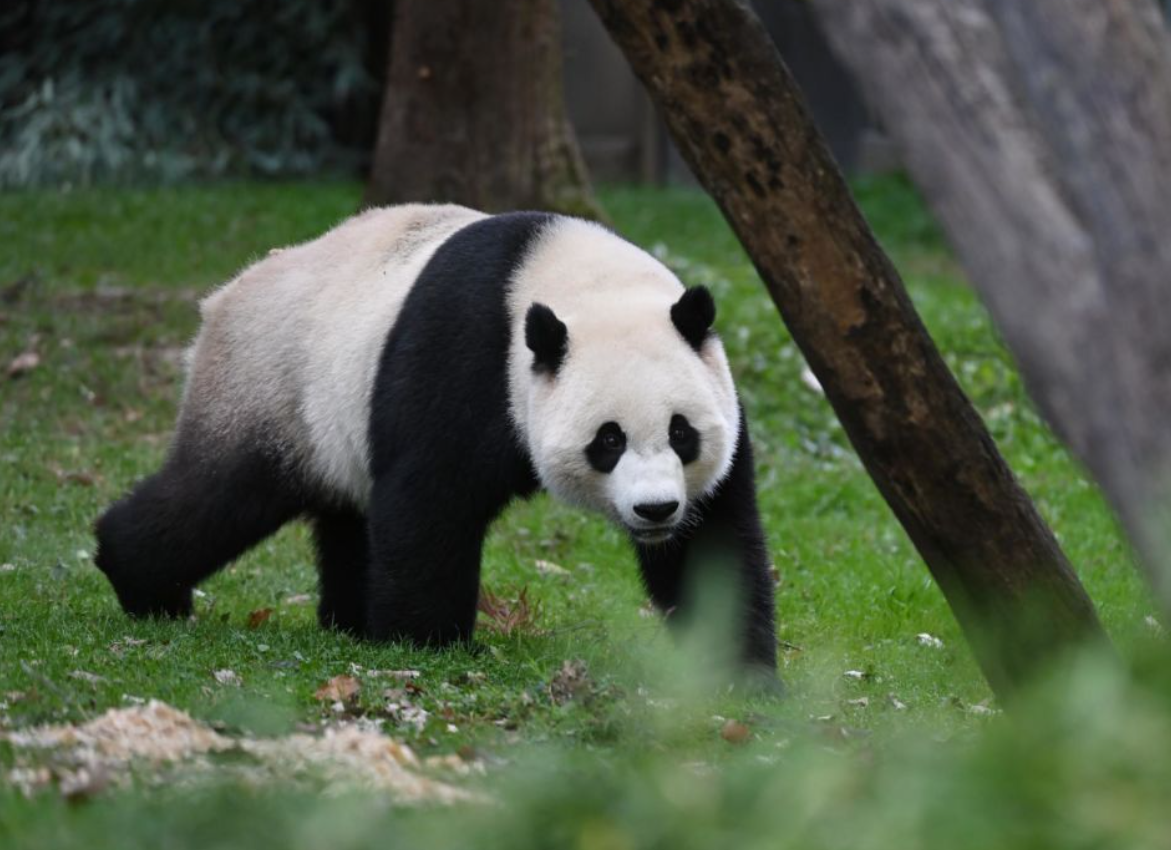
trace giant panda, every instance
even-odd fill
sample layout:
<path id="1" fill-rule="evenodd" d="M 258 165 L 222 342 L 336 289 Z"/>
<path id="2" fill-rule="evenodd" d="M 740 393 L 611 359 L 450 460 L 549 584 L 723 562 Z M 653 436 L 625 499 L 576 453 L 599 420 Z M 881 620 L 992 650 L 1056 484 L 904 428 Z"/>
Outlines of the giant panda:
<path id="1" fill-rule="evenodd" d="M 488 526 L 510 501 L 542 489 L 571 504 L 600 512 L 624 529 L 634 545 L 649 598 L 675 622 L 695 608 L 695 576 L 705 569 L 726 572 L 736 600 L 735 653 L 749 669 L 773 671 L 776 665 L 773 584 L 756 502 L 751 445 L 723 346 L 712 330 L 716 310 L 707 289 L 685 287 L 661 262 L 600 225 L 560 215 L 527 212 L 489 215 L 454 205 L 407 205 L 367 210 L 310 242 L 272 252 L 201 302 L 201 328 L 190 351 L 176 432 L 164 466 L 105 512 L 96 523 L 96 564 L 108 577 L 124 610 L 133 615 L 189 615 L 193 587 L 287 522 L 302 515 L 312 521 L 319 571 L 319 623 L 375 640 L 437 645 L 470 639 L 476 619 L 482 545 Z"/>

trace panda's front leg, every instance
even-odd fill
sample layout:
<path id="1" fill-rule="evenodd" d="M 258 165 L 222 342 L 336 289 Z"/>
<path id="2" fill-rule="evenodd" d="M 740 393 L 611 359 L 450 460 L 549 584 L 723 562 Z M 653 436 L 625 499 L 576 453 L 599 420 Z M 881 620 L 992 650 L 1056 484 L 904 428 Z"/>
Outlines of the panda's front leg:
<path id="1" fill-rule="evenodd" d="M 690 520 L 676 538 L 659 545 L 636 544 L 644 584 L 655 606 L 669 615 L 668 624 L 686 627 L 702 604 L 697 595 L 709 589 L 731 588 L 734 604 L 732 630 L 735 653 L 749 674 L 763 673 L 772 682 L 776 667 L 776 636 L 774 588 L 765 536 L 757 508 L 752 450 L 743 413 L 739 438 L 731 470 L 712 495 L 694 507 Z"/>
<path id="2" fill-rule="evenodd" d="M 464 501 L 435 487 L 436 476 L 400 470 L 375 479 L 368 516 L 371 558 L 368 580 L 366 635 L 373 640 L 392 641 L 405 640 L 423 647 L 470 641 L 476 621 L 482 546 L 488 523 L 463 511 Z"/>

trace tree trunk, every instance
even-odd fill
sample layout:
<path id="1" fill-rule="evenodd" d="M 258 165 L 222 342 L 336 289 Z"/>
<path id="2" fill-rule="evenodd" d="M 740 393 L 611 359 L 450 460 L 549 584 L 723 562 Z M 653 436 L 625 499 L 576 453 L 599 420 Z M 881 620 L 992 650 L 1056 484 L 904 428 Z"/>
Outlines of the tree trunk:
<path id="1" fill-rule="evenodd" d="M 941 220 L 971 280 L 986 301 L 1042 412 L 1100 483 L 1136 547 L 1166 613 L 1171 616 L 1171 302 L 1171 41 L 1154 3 L 1144 0 L 869 0 L 813 0 L 836 51 L 854 70 L 897 142 L 916 181 Z"/>
<path id="2" fill-rule="evenodd" d="M 956 614 L 993 689 L 1006 696 L 1043 659 L 1075 640 L 1102 635 L 1094 609 L 1048 528 L 1014 478 L 917 317 L 899 277 L 861 216 L 766 32 L 743 3 L 732 0 L 590 0 L 661 109 L 680 151 L 727 216 L 876 484 L 926 562 Z"/>
<path id="3" fill-rule="evenodd" d="M 387 81 L 370 178 L 364 200 L 367 205 L 415 201 L 449 201 L 485 210 L 544 209 L 596 218 L 600 215 L 576 141 L 565 114 L 562 90 L 561 37 L 556 0 L 502 0 L 492 3 L 464 0 L 396 0 Z"/>

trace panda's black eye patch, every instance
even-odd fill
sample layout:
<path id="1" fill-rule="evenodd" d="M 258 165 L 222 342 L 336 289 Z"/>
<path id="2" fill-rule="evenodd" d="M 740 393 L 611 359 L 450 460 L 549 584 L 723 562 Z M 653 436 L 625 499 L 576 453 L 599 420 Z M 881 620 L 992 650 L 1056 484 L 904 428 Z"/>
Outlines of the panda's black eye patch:
<path id="1" fill-rule="evenodd" d="M 680 458 L 683 464 L 689 464 L 698 458 L 700 449 L 700 436 L 698 432 L 682 414 L 675 414 L 670 421 L 669 430 L 669 440 L 672 448 Z"/>
<path id="2" fill-rule="evenodd" d="M 626 436 L 617 423 L 610 421 L 600 426 L 594 438 L 585 451 L 586 457 L 592 468 L 600 472 L 609 473 L 616 467 L 626 447 Z"/>

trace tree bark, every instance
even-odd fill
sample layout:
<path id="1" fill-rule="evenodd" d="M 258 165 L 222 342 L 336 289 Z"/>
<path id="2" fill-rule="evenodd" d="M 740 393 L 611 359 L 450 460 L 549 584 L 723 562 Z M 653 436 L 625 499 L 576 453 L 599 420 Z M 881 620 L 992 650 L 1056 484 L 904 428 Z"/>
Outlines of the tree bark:
<path id="1" fill-rule="evenodd" d="M 913 176 L 937 214 L 972 281 L 985 300 L 1043 413 L 1099 482 L 1133 541 L 1166 614 L 1171 615 L 1171 297 L 1171 40 L 1155 5 L 1146 0 L 875 0 L 813 0 L 835 50 L 854 70 L 903 152 Z"/>
<path id="2" fill-rule="evenodd" d="M 601 214 L 563 104 L 561 38 L 556 0 L 500 0 L 491 4 L 473 0 L 396 0 L 387 80 L 370 178 L 364 199 L 365 205 L 418 201 L 450 201 L 489 211 L 544 209 L 597 218 Z"/>
<path id="3" fill-rule="evenodd" d="M 1094 609 L 1054 538 L 998 452 L 985 428 L 945 365 L 912 306 L 899 277 L 866 224 L 765 30 L 739 0 L 590 0 L 657 103 L 682 154 L 730 221 L 872 478 L 922 556 L 956 614 L 993 689 L 1005 696 L 1056 650 L 1101 632 Z"/>

